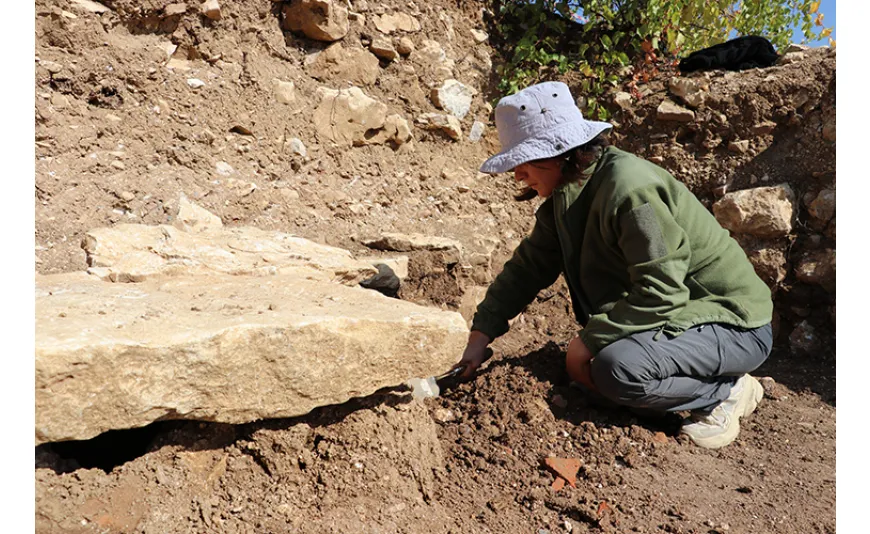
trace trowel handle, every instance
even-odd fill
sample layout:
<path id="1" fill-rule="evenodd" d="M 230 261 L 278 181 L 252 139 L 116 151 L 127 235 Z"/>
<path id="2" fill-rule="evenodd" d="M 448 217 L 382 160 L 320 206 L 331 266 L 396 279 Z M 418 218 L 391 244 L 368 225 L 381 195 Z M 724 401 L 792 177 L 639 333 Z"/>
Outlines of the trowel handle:
<path id="1" fill-rule="evenodd" d="M 435 378 L 439 381 L 444 379 L 451 378 L 457 376 L 465 371 L 466 366 L 461 366 L 452 369 L 445 373 Z"/>
<path id="2" fill-rule="evenodd" d="M 466 367 L 464 365 L 452 369 L 445 373 L 437 377 L 436 376 L 436 380 L 441 380 L 454 377 L 460 375 L 465 371 Z M 481 362 L 481 365 L 487 361 L 493 356 L 493 352 L 491 348 L 487 347 L 485 350 L 485 354 L 484 358 Z"/>

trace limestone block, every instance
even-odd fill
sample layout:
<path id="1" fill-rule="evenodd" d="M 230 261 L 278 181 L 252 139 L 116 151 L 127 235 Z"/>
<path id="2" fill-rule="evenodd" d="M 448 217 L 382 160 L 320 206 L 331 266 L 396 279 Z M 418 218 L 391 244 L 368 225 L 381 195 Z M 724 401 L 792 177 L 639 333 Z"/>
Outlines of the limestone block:
<path id="1" fill-rule="evenodd" d="M 124 224 L 88 231 L 82 243 L 90 267 L 96 268 L 93 272 L 110 282 L 141 282 L 146 280 L 186 275 L 204 275 L 218 273 L 265 276 L 286 273 L 295 273 L 301 277 L 320 280 L 329 280 L 354 285 L 378 272 L 369 263 L 355 260 L 349 251 L 312 242 L 306 239 L 279 232 L 265 231 L 253 227 L 224 228 L 193 234 L 168 225 L 152 226 L 133 224 Z"/>
<path id="2" fill-rule="evenodd" d="M 408 379 L 442 373 L 452 365 L 463 349 L 469 333 L 463 316 L 386 297 L 374 291 L 303 279 L 291 274 L 262 277 L 215 275 L 154 280 L 136 284 L 112 284 L 79 273 L 39 276 L 36 285 L 36 350 L 35 359 L 36 443 L 91 438 L 107 430 L 139 427 L 163 419 L 193 419 L 238 424 L 262 419 L 302 415 L 319 406 L 341 403 Z"/>
<path id="3" fill-rule="evenodd" d="M 714 215 L 723 227 L 738 234 L 749 234 L 759 237 L 774 238 L 787 236 L 791 231 L 794 218 L 796 197 L 791 187 L 787 183 L 776 186 L 748 189 L 728 193 L 712 206 Z"/>

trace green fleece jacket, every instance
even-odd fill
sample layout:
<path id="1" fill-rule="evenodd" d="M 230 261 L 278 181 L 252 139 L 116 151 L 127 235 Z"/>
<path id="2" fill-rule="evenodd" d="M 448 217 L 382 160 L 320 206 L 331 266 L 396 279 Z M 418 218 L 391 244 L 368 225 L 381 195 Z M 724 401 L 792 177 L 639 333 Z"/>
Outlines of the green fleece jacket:
<path id="1" fill-rule="evenodd" d="M 577 321 L 584 326 L 579 335 L 594 355 L 605 346 L 634 333 L 655 329 L 675 337 L 694 325 L 717 322 L 753 329 L 771 322 L 773 308 L 770 290 L 757 275 L 740 246 L 684 185 L 661 167 L 613 147 L 608 147 L 581 182 L 574 182 L 561 186 L 537 209 L 536 224 L 490 286 L 473 319 L 472 330 L 479 330 L 493 339 L 507 333 L 509 320 L 518 315 L 541 290 L 553 284 L 561 272 L 567 280 Z"/>

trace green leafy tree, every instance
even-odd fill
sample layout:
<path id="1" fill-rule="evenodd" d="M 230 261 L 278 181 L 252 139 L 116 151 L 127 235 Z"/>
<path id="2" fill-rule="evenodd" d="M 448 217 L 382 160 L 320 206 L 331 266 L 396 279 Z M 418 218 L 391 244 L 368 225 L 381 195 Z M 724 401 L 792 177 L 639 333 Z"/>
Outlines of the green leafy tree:
<path id="1" fill-rule="evenodd" d="M 506 95 L 526 86 L 572 70 L 583 74 L 581 89 L 587 97 L 585 112 L 594 117 L 605 120 L 609 114 L 599 101 L 609 88 L 625 81 L 628 66 L 633 66 L 629 89 L 638 81 L 646 81 L 656 76 L 661 68 L 673 67 L 682 54 L 725 41 L 734 34 L 766 36 L 777 48 L 785 47 L 792 39 L 792 27 L 800 27 L 806 42 L 828 37 L 832 29 L 823 27 L 824 14 L 818 13 L 819 1 L 808 0 L 494 0 L 495 17 L 502 50 L 507 60 L 502 66 L 500 90 Z"/>

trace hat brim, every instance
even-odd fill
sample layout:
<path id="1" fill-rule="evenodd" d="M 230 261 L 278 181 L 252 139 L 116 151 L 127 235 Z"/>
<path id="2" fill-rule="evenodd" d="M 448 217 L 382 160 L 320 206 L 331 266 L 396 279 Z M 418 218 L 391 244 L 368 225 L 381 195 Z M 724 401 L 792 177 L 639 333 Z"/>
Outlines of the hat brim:
<path id="1" fill-rule="evenodd" d="M 542 134 L 543 135 L 527 139 L 518 144 L 503 150 L 485 161 L 480 168 L 480 172 L 492 174 L 497 173 L 507 172 L 524 163 L 535 160 L 554 157 L 588 142 L 604 131 L 613 127 L 610 123 L 585 120 L 567 122 Z"/>

